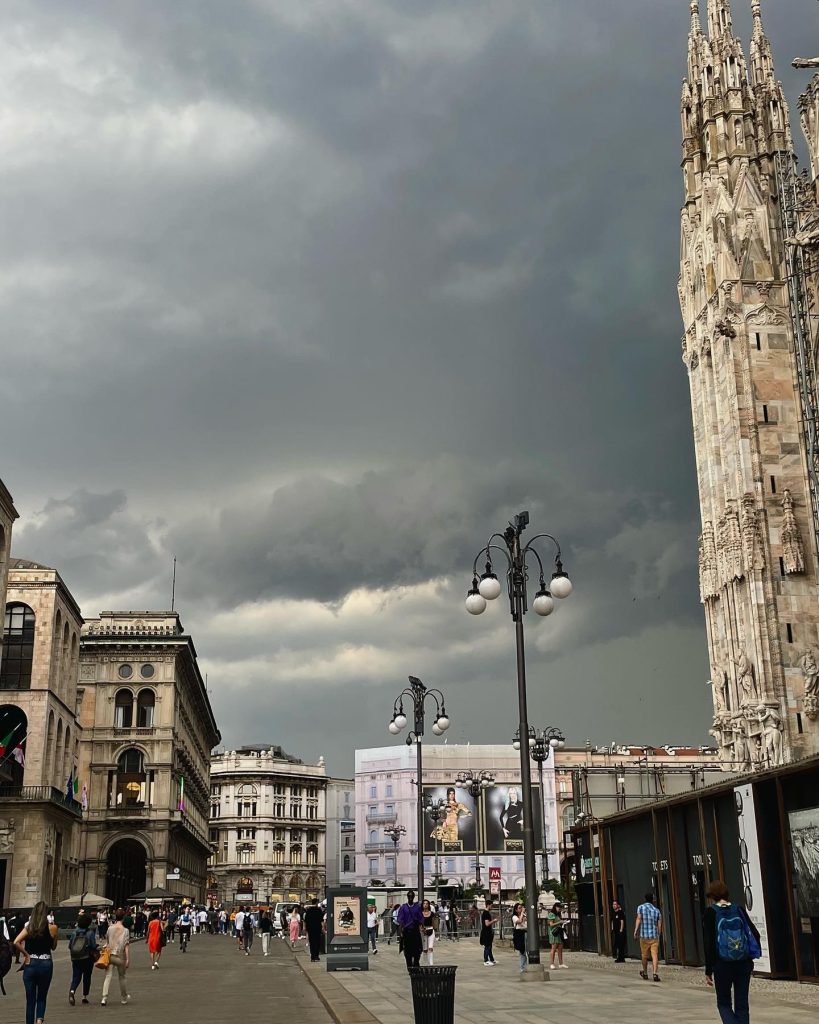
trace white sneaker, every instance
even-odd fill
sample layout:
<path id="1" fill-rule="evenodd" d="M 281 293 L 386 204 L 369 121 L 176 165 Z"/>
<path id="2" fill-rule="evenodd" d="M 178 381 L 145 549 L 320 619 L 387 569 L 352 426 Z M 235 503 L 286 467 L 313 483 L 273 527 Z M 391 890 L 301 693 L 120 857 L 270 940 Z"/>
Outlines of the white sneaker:
<path id="1" fill-rule="evenodd" d="M 104 1006 L 107 1005 L 107 1000 L 106 998 L 102 998 L 101 1003 L 100 1005 Z"/>
<path id="2" fill-rule="evenodd" d="M 560 969 L 568 969 L 568 965 L 565 964 L 561 964 L 559 965 Z"/>
<path id="3" fill-rule="evenodd" d="M 556 965 L 555 964 L 551 964 L 550 966 L 550 970 L 554 970 L 556 969 Z"/>

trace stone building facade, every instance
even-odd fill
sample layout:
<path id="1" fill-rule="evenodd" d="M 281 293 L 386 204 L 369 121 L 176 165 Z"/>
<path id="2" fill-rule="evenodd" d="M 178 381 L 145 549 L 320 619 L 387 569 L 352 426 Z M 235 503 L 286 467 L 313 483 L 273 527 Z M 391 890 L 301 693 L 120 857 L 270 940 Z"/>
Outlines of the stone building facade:
<path id="1" fill-rule="evenodd" d="M 0 615 L 4 614 L 4 606 L 7 581 L 8 565 L 11 549 L 12 528 L 15 521 L 18 517 L 11 494 L 0 479 Z M 2 662 L 2 636 L 0 636 L 0 662 Z"/>
<path id="2" fill-rule="evenodd" d="M 191 637 L 185 633 L 177 612 L 107 612 L 85 623 L 80 646 L 80 715 L 83 728 L 79 762 L 87 809 L 83 856 L 85 889 L 104 894 L 120 905 L 137 892 L 159 885 L 199 902 L 204 899 L 209 855 L 208 818 L 210 752 L 221 740 Z"/>
<path id="3" fill-rule="evenodd" d="M 210 840 L 213 853 L 209 873 L 208 900 L 231 907 L 243 903 L 264 904 L 323 896 L 326 880 L 326 798 L 327 776 L 323 757 L 315 764 L 306 764 L 277 746 L 246 746 L 214 755 L 211 762 Z"/>
<path id="4" fill-rule="evenodd" d="M 709 649 L 714 719 L 712 729 L 725 768 L 738 770 L 775 765 L 819 750 L 819 603 L 817 599 L 817 556 L 802 417 L 794 356 L 794 326 L 790 311 L 782 214 L 777 198 L 777 166 L 782 154 L 791 159 L 793 150 L 789 115 L 762 23 L 759 0 L 752 0 L 753 30 L 748 60 L 733 30 L 730 2 L 707 0 L 707 25 L 701 23 L 699 3 L 693 0 L 688 45 L 688 70 L 682 89 L 683 179 L 685 200 L 681 215 L 681 265 L 679 296 L 685 330 L 682 346 L 690 387 L 702 529 L 699 542 L 699 576 Z"/>
<path id="5" fill-rule="evenodd" d="M 3 753 L 0 757 L 0 901 L 6 906 L 31 907 L 39 898 L 53 904 L 77 891 L 80 875 L 81 804 L 75 796 L 80 730 L 77 713 L 79 646 L 82 616 L 75 600 L 56 570 L 28 560 L 9 558 L 5 602 L 3 658 L 0 664 L 0 728 Z"/>
<path id="6" fill-rule="evenodd" d="M 328 887 L 354 884 L 355 874 L 355 784 L 353 779 L 328 778 L 326 790 L 326 883 Z"/>

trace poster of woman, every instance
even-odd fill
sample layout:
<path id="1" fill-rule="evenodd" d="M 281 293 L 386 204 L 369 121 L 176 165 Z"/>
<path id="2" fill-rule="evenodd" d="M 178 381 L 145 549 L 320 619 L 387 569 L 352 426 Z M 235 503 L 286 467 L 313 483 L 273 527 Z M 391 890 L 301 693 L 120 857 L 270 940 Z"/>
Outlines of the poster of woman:
<path id="1" fill-rule="evenodd" d="M 467 791 L 450 786 L 424 786 L 424 807 L 431 802 L 444 801 L 444 813 L 441 821 L 436 821 L 429 812 L 425 811 L 424 832 L 424 852 L 435 853 L 436 847 L 440 853 L 476 853 L 476 810 L 474 800 Z"/>
<path id="2" fill-rule="evenodd" d="M 523 833 L 525 818 L 521 787 L 515 784 L 507 786 L 496 785 L 484 792 L 486 851 L 511 852 L 519 852 L 523 850 Z M 542 844 L 542 815 L 540 789 L 536 785 L 532 789 L 534 812 L 534 828 L 535 848 L 539 849 Z"/>

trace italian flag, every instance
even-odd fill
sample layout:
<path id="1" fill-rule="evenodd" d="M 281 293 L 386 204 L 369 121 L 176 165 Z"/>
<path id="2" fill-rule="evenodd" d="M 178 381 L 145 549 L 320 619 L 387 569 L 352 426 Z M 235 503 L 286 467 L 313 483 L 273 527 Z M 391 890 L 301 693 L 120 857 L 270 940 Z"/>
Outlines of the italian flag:
<path id="1" fill-rule="evenodd" d="M 0 757 L 6 756 L 5 755 L 10 746 L 14 733 L 17 729 L 12 729 L 4 739 L 0 743 Z"/>

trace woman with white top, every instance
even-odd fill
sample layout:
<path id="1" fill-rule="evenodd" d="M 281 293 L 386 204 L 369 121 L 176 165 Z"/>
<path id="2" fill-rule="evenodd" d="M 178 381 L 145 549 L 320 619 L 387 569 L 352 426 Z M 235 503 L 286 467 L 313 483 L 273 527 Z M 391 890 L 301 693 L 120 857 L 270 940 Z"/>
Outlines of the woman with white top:
<path id="1" fill-rule="evenodd" d="M 525 906 L 521 903 L 515 903 L 513 910 L 512 918 L 513 934 L 513 946 L 518 953 L 519 957 L 519 965 L 520 973 L 524 973 L 527 966 L 526 943 L 527 923 Z"/>
<path id="2" fill-rule="evenodd" d="M 430 901 L 425 899 L 422 905 L 422 917 L 423 919 L 421 928 L 422 946 L 422 951 L 426 952 L 428 966 L 433 966 L 435 937 L 438 924 L 438 918 L 431 906 Z"/>

